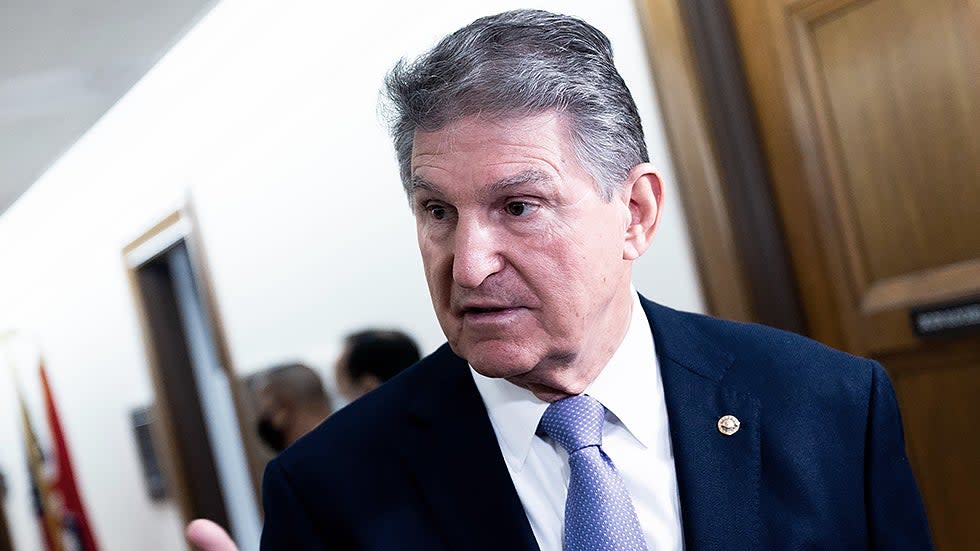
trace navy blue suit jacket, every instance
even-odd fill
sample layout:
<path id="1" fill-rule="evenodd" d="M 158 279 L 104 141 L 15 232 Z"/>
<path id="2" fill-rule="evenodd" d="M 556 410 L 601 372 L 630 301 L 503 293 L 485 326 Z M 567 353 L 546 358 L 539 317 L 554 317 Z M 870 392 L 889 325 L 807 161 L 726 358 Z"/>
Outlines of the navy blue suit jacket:
<path id="1" fill-rule="evenodd" d="M 673 310 L 642 299 L 653 332 L 663 380 L 679 487 L 685 544 L 688 550 L 821 549 L 931 549 L 921 500 L 906 457 L 899 411 L 892 387 L 881 365 L 836 351 L 799 336 L 761 326 L 729 322 Z M 444 346 L 402 374 L 336 414 L 269 464 L 264 480 L 265 522 L 262 550 L 533 550 L 538 548 L 503 459 L 484 406 L 464 361 Z M 740 430 L 729 437 L 718 432 L 717 420 L 728 413 L 741 420 Z"/>

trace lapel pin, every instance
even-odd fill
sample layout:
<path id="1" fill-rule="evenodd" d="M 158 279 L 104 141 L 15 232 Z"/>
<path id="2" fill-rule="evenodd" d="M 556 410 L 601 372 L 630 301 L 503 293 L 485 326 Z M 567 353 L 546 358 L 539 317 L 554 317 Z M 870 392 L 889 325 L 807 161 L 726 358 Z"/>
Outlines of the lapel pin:
<path id="1" fill-rule="evenodd" d="M 718 421 L 717 425 L 719 432 L 727 436 L 734 435 L 740 429 L 740 421 L 734 415 L 723 415 Z"/>

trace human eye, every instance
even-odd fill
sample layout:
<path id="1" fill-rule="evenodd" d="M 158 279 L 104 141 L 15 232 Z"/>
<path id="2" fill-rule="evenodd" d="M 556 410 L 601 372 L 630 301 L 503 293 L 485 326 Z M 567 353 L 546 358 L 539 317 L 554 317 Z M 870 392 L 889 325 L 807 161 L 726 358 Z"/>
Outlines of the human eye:
<path id="1" fill-rule="evenodd" d="M 537 210 L 539 206 L 530 202 L 522 200 L 514 200 L 506 203 L 504 208 L 507 213 L 508 214 L 514 217 L 525 217 Z"/>
<path id="2" fill-rule="evenodd" d="M 427 216 L 438 221 L 444 220 L 451 215 L 450 208 L 443 204 L 435 202 L 427 202 L 422 207 Z"/>

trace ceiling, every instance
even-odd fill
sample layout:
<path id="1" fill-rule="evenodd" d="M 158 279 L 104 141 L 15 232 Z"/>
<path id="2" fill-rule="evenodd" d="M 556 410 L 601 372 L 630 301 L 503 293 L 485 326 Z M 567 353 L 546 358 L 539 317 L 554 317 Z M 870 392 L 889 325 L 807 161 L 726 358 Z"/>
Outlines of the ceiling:
<path id="1" fill-rule="evenodd" d="M 0 215 L 26 190 L 140 78 L 215 4 L 216 0 L 0 0 Z"/>

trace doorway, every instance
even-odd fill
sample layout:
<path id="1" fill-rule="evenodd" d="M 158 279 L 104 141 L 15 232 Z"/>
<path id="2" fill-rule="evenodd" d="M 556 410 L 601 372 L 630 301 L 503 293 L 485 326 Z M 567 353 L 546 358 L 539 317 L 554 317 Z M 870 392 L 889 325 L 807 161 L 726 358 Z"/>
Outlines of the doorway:
<path id="1" fill-rule="evenodd" d="M 205 277 L 203 261 L 193 219 L 187 209 L 172 215 L 127 247 L 124 254 L 134 295 L 140 312 L 145 345 L 155 390 L 154 419 L 160 423 L 153 432 L 166 444 L 157 448 L 166 451 L 161 463 L 167 466 L 168 482 L 185 522 L 195 518 L 208 518 L 226 527 L 243 551 L 257 550 L 261 528 L 254 469 L 250 461 L 249 432 L 243 429 L 239 384 L 232 371 Z"/>

